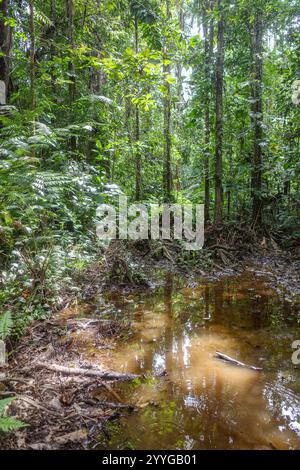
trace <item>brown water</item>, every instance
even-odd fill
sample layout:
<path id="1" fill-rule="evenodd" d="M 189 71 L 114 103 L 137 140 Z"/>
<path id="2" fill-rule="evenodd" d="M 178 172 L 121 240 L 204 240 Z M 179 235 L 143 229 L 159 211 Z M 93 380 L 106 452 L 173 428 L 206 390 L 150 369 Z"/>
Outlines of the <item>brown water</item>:
<path id="1" fill-rule="evenodd" d="M 204 282 L 193 287 L 184 287 L 183 282 L 171 276 L 166 277 L 165 286 L 156 291 L 145 291 L 132 295 L 113 294 L 108 300 L 114 305 L 117 317 L 126 318 L 132 322 L 132 333 L 120 339 L 117 349 L 107 352 L 106 361 L 111 369 L 136 373 L 149 373 L 153 375 L 166 371 L 165 376 L 140 382 L 120 384 L 114 389 L 122 402 L 137 405 L 137 411 L 130 413 L 122 410 L 121 419 L 110 425 L 105 438 L 100 438 L 99 448 L 110 449 L 300 449 L 300 371 L 291 363 L 292 352 L 291 343 L 300 337 L 299 327 L 297 323 L 298 309 L 285 302 L 252 273 L 224 279 L 214 283 Z M 220 351 L 248 364 L 263 367 L 263 373 L 231 365 L 215 358 L 215 351 Z"/>

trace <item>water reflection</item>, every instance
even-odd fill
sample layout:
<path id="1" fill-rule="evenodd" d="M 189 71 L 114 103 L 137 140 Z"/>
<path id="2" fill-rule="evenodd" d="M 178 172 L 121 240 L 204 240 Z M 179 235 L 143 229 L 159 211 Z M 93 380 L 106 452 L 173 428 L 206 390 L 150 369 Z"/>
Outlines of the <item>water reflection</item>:
<path id="1" fill-rule="evenodd" d="M 246 274 L 237 278 L 226 279 L 214 284 L 205 282 L 194 288 L 182 287 L 181 282 L 169 275 L 162 291 L 153 294 L 143 293 L 133 296 L 134 302 L 126 302 L 119 296 L 113 298 L 117 308 L 133 322 L 135 334 L 128 342 L 120 342 L 116 351 L 110 353 L 109 362 L 117 370 L 151 374 L 166 371 L 166 375 L 158 380 L 135 387 L 126 385 L 120 391 L 127 400 L 140 405 L 155 402 L 157 406 L 150 405 L 141 408 L 139 412 L 123 418 L 120 427 L 111 432 L 110 441 L 99 443 L 103 448 L 172 449 L 255 449 L 277 449 L 300 448 L 300 409 L 298 371 L 292 368 L 290 344 L 297 336 L 297 325 L 293 318 L 294 312 L 259 280 Z M 250 364 L 263 365 L 264 373 L 229 365 L 215 358 L 217 350 Z"/>

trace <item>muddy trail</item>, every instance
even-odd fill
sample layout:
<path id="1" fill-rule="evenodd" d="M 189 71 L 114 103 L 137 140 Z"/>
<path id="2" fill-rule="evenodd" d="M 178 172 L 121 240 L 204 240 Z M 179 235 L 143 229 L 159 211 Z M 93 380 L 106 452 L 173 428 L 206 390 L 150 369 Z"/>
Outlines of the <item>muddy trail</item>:
<path id="1" fill-rule="evenodd" d="M 210 279 L 198 277 L 190 278 L 163 271 L 158 274 L 159 283 L 136 289 L 115 288 L 98 294 L 91 302 L 73 305 L 46 321 L 32 325 L 18 347 L 9 364 L 1 389 L 1 396 L 16 396 L 16 400 L 10 405 L 10 413 L 28 423 L 28 427 L 4 438 L 1 444 L 1 448 L 34 449 L 70 449 L 74 448 L 97 449 L 300 449 L 300 368 L 292 362 L 292 343 L 299 338 L 299 304 L 278 287 L 279 284 L 265 266 L 249 265 L 243 272 Z M 217 352 L 244 363 L 243 367 L 221 359 Z M 246 366 L 253 366 L 263 370 L 254 370 Z"/>

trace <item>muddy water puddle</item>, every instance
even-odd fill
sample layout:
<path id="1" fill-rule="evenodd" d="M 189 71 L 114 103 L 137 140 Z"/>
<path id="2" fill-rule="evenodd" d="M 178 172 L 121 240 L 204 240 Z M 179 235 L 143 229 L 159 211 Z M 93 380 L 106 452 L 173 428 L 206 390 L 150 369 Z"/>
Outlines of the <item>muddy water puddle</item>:
<path id="1" fill-rule="evenodd" d="M 130 413 L 122 410 L 120 419 L 109 426 L 106 435 L 101 438 L 98 447 L 104 449 L 300 449 L 300 371 L 292 363 L 292 342 L 300 338 L 299 327 L 297 321 L 298 309 L 291 306 L 271 290 L 262 279 L 246 273 L 241 276 L 223 279 L 215 283 L 203 282 L 186 288 L 183 281 L 170 275 L 166 277 L 164 286 L 156 291 L 145 291 L 128 295 L 112 294 L 106 300 L 114 305 L 114 317 L 131 321 L 131 330 L 119 340 L 116 349 L 106 351 L 105 361 L 110 368 L 119 371 L 149 375 L 145 382 L 139 381 L 114 385 L 114 401 L 135 405 L 137 410 Z M 217 350 L 247 364 L 262 367 L 263 371 L 259 372 L 225 363 L 214 356 Z"/>

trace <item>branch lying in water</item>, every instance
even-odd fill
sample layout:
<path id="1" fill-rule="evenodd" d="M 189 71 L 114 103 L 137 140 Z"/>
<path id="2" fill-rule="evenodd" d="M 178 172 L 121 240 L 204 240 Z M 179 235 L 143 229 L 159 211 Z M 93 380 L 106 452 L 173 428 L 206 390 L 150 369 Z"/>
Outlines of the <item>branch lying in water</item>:
<path id="1" fill-rule="evenodd" d="M 215 357 L 224 361 L 228 362 L 233 365 L 241 367 L 243 367 L 257 371 L 262 371 L 263 369 L 259 367 L 253 366 L 248 365 L 233 358 L 221 352 L 217 351 L 216 352 Z"/>
<path id="2" fill-rule="evenodd" d="M 51 371 L 60 373 L 68 375 L 80 375 L 90 377 L 96 377 L 100 378 L 104 380 L 133 380 L 137 378 L 142 378 L 142 376 L 136 374 L 122 373 L 110 371 L 103 371 L 95 369 L 71 368 L 55 364 L 36 363 L 34 367 L 40 368 L 44 368 Z"/>

